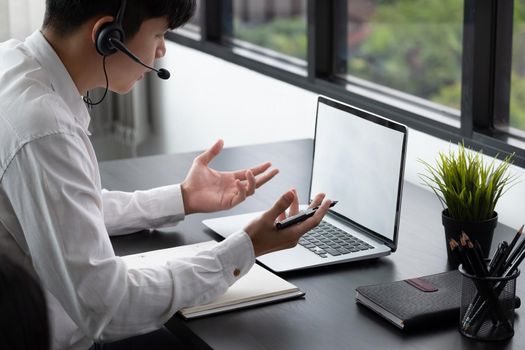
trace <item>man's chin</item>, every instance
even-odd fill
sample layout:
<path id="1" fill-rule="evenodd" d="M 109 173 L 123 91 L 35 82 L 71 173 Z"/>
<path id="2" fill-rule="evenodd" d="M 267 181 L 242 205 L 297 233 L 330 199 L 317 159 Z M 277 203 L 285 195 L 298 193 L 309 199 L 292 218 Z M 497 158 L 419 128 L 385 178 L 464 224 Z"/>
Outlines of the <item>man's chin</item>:
<path id="1" fill-rule="evenodd" d="M 129 93 L 131 91 L 135 84 L 135 82 L 128 86 L 111 87 L 111 91 L 122 95 Z"/>

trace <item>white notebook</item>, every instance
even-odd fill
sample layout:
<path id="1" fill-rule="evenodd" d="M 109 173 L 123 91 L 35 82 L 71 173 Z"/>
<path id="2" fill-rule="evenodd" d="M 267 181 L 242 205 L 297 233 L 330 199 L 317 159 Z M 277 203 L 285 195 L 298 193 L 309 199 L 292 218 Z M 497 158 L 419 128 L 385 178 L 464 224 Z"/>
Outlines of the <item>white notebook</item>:
<path id="1" fill-rule="evenodd" d="M 255 264 L 249 272 L 235 283 L 221 296 L 208 304 L 195 306 L 182 309 L 179 312 L 184 318 L 189 319 L 227 311 L 289 299 L 304 296 L 304 292 L 300 291 L 296 286 L 260 266 Z M 142 267 L 163 265 L 169 260 L 175 257 L 188 256 L 194 255 L 201 251 L 209 249 L 218 243 L 212 240 L 207 242 L 146 252 L 122 257 L 130 267 Z"/>

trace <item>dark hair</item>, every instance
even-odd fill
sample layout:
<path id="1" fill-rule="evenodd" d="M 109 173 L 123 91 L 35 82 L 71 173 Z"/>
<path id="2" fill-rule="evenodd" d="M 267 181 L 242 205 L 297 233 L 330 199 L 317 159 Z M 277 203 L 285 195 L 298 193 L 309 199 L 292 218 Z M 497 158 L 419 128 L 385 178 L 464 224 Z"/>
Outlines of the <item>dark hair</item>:
<path id="1" fill-rule="evenodd" d="M 47 307 L 44 294 L 37 280 L 24 268 L 16 263 L 5 255 L 0 254 L 0 349 L 49 349 L 50 345 L 49 322 L 47 312 Z"/>
<path id="2" fill-rule="evenodd" d="M 121 0 L 46 0 L 46 8 L 43 26 L 51 28 L 59 34 L 64 35 L 75 31 L 76 29 L 87 21 L 97 16 L 116 16 L 121 4 Z M 168 28 L 174 29 L 183 25 L 193 16 L 196 7 L 195 0 L 127 0 L 123 21 L 123 28 L 128 39 L 134 36 L 138 31 L 142 22 L 148 19 L 162 17 L 166 17 L 168 21 Z"/>

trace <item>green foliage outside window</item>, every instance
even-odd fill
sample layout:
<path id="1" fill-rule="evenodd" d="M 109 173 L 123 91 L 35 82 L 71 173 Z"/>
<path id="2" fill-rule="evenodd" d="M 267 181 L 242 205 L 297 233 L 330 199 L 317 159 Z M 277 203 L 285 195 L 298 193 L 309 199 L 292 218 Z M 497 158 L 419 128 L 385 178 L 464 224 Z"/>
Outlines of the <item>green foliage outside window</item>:
<path id="1" fill-rule="evenodd" d="M 525 130 L 525 0 L 518 0 L 514 2 L 513 39 L 513 46 L 512 69 L 511 86 L 510 109 L 510 126 Z"/>
<path id="2" fill-rule="evenodd" d="M 259 46 L 273 50 L 283 54 L 306 60 L 307 54 L 306 18 L 299 16 L 285 18 L 278 18 L 268 23 L 261 25 L 252 25 L 238 21 L 234 21 L 235 35 L 236 38 L 255 44 Z"/>
<path id="3" fill-rule="evenodd" d="M 348 46 L 347 70 L 348 74 L 460 110 L 461 99 L 461 81 L 463 12 L 464 0 L 375 0 L 373 13 L 359 25 L 366 26 L 365 34 L 361 40 Z M 302 16 L 286 18 L 278 18 L 263 24 L 251 24 L 236 20 L 234 24 L 236 38 L 297 58 L 306 59 L 307 53 L 306 19 Z M 515 4 L 513 46 L 513 56 L 510 107 L 510 126 L 525 130 L 525 0 L 517 0 Z M 353 11 L 351 1 L 349 11 Z M 356 28 L 355 22 L 350 28 Z"/>
<path id="4" fill-rule="evenodd" d="M 378 1 L 373 14 L 364 25 L 369 27 L 368 36 L 355 48 L 349 48 L 348 73 L 373 82 L 433 101 L 438 101 L 459 110 L 460 104 L 460 90 L 455 87 L 461 80 L 463 2 L 458 0 L 417 0 L 401 1 Z"/>

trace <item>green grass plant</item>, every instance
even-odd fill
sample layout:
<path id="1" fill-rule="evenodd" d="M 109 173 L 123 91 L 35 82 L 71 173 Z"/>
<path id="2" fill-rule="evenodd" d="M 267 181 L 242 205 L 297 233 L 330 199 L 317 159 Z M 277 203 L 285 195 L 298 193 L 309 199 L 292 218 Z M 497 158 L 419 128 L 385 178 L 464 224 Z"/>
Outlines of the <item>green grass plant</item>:
<path id="1" fill-rule="evenodd" d="M 515 182 L 516 178 L 508 172 L 514 158 L 514 154 L 507 156 L 497 167 L 494 159 L 489 162 L 485 162 L 481 152 L 475 152 L 466 148 L 463 143 L 459 143 L 459 148 L 457 152 L 451 150 L 447 153 L 440 152 L 435 165 L 429 163 L 423 160 L 419 160 L 426 168 L 427 174 L 419 174 L 424 183 L 432 189 L 441 202 L 444 208 L 448 210 L 448 215 L 456 220 L 475 221 L 481 221 L 490 219 L 494 216 L 496 204 L 501 197 Z"/>

